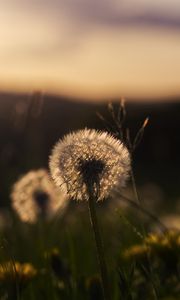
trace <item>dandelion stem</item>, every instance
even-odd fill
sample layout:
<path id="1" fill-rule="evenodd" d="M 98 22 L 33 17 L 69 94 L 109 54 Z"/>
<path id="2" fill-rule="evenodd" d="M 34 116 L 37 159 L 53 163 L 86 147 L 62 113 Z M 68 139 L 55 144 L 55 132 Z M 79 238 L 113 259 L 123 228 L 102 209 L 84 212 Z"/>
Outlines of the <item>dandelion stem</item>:
<path id="1" fill-rule="evenodd" d="M 110 295 L 109 291 L 108 278 L 107 268 L 105 260 L 103 243 L 102 240 L 99 228 L 96 211 L 95 206 L 95 202 L 96 198 L 90 188 L 89 191 L 89 198 L 88 200 L 90 217 L 92 228 L 93 228 L 94 236 L 96 244 L 97 253 L 99 264 L 101 274 L 102 286 L 103 290 L 104 300 L 110 300 Z"/>

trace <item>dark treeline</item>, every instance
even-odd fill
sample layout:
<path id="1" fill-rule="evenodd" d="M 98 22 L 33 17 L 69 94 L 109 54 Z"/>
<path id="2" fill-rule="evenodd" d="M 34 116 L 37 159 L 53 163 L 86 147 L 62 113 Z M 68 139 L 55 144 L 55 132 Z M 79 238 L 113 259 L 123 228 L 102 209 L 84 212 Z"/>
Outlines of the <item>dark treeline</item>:
<path id="1" fill-rule="evenodd" d="M 10 189 L 11 184 L 22 174 L 31 169 L 48 166 L 48 157 L 55 142 L 62 136 L 70 131 L 86 127 L 100 129 L 105 129 L 103 122 L 98 117 L 96 113 L 97 111 L 112 123 L 112 120 L 107 108 L 107 103 L 82 102 L 64 97 L 59 97 L 46 95 L 42 97 L 40 94 L 36 93 L 33 97 L 28 95 L 8 94 L 0 94 L 0 138 L 1 142 L 0 153 L 0 189 L 1 205 L 6 204 Z M 141 183 L 148 181 L 153 181 L 163 186 L 167 193 L 178 195 L 178 188 L 180 181 L 179 169 L 180 163 L 180 140 L 179 136 L 180 128 L 180 101 L 176 101 L 146 102 L 139 102 L 127 101 L 126 105 L 127 117 L 125 125 L 130 129 L 131 137 L 133 138 L 147 116 L 150 120 L 145 130 L 143 139 L 136 151 L 134 155 L 134 164 L 137 180 Z M 118 101 L 114 101 L 115 108 L 118 106 Z"/>

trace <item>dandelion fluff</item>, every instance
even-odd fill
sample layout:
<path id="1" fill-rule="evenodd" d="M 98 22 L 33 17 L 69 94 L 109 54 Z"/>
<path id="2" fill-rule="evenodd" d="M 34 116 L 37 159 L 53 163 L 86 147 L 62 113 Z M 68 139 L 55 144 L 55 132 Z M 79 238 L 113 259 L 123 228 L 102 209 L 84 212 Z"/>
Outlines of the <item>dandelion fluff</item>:
<path id="1" fill-rule="evenodd" d="M 66 135 L 63 139 L 58 141 L 54 148 L 50 157 L 50 168 L 51 174 L 57 186 L 62 188 L 66 194 L 67 192 L 71 198 L 79 200 L 88 200 L 88 193 L 87 189 L 88 185 L 93 186 L 98 192 L 97 200 L 102 200 L 108 196 L 115 187 L 123 187 L 127 179 L 130 167 L 130 156 L 126 147 L 118 140 L 106 132 L 97 131 L 92 129 L 85 129 Z"/>
<path id="2" fill-rule="evenodd" d="M 12 202 L 12 206 L 19 216 L 22 221 L 32 223 L 36 222 L 39 216 L 41 216 L 47 219 L 51 218 L 57 211 L 63 211 L 67 203 L 67 196 L 58 190 L 56 186 L 53 183 L 47 171 L 43 169 L 38 170 L 29 172 L 25 175 L 18 181 L 14 184 L 13 189 L 11 195 Z"/>

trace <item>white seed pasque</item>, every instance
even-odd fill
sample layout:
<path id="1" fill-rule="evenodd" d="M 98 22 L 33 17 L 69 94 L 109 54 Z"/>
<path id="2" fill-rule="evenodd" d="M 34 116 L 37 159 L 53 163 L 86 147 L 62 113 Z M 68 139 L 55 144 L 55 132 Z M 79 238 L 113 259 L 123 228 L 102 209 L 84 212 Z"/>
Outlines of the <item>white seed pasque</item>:
<path id="1" fill-rule="evenodd" d="M 86 129 L 68 134 L 62 139 L 60 139 L 54 147 L 51 154 L 49 163 L 51 175 L 57 186 L 64 190 L 71 198 L 78 200 L 88 200 L 88 194 L 87 187 L 90 183 L 94 188 L 94 190 L 98 190 L 97 200 L 102 200 L 107 197 L 115 187 L 123 187 L 129 174 L 130 166 L 130 155 L 127 149 L 122 142 L 115 138 L 107 132 L 103 132 L 92 129 Z"/>
<path id="2" fill-rule="evenodd" d="M 64 211 L 67 204 L 67 196 L 57 189 L 53 182 L 48 173 L 45 169 L 40 169 L 35 171 L 31 171 L 26 174 L 15 183 L 13 187 L 11 195 L 12 205 L 13 208 L 17 213 L 22 221 L 30 223 L 35 223 L 41 215 L 45 219 L 49 219 L 54 216 L 55 213 Z"/>

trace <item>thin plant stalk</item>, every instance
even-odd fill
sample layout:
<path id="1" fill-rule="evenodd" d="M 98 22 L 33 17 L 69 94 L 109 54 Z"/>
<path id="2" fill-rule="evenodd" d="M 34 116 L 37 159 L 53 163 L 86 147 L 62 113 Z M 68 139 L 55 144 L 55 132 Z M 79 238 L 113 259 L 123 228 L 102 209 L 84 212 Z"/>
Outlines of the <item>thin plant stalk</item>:
<path id="1" fill-rule="evenodd" d="M 142 212 L 142 213 L 146 215 L 155 222 L 155 223 L 159 225 L 163 233 L 166 233 L 168 230 L 168 228 L 153 214 L 141 206 L 131 199 L 122 194 L 118 191 L 118 195 L 122 201 L 127 202 L 134 208 Z"/>
<path id="2" fill-rule="evenodd" d="M 101 275 L 102 284 L 104 300 L 110 300 L 110 294 L 109 289 L 108 276 L 106 263 L 104 253 L 104 249 L 100 231 L 98 223 L 98 221 L 95 206 L 96 198 L 94 195 L 93 191 L 90 189 L 88 189 L 89 198 L 88 201 L 90 218 L 95 240 L 97 253 L 98 259 Z"/>
<path id="3" fill-rule="evenodd" d="M 137 188 L 136 182 L 134 174 L 133 167 L 131 166 L 130 172 L 131 176 L 132 186 L 134 194 L 137 204 L 139 204 L 139 205 L 142 209 L 144 208 L 143 205 L 142 201 L 141 201 L 138 193 Z M 143 223 L 141 220 L 141 225 L 144 238 L 145 238 L 146 234 L 146 231 Z"/>
<path id="4" fill-rule="evenodd" d="M 136 201 L 139 205 L 142 205 L 142 203 L 139 197 L 136 184 L 134 173 L 132 166 L 131 167 L 130 171 L 132 184 L 134 194 Z"/>

